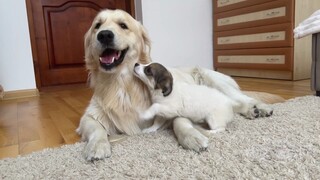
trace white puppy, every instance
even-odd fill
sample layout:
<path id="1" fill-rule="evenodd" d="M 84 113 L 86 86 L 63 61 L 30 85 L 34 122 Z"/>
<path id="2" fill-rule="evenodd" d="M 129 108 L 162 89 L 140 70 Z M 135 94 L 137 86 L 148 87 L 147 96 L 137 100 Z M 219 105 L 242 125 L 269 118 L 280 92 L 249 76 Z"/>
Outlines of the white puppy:
<path id="1" fill-rule="evenodd" d="M 224 130 L 228 122 L 232 121 L 234 113 L 233 108 L 237 106 L 238 104 L 216 89 L 205 86 L 190 84 L 175 79 L 169 71 L 162 65 L 158 63 L 152 63 L 144 65 L 136 63 L 134 69 L 134 74 L 146 84 L 150 91 L 152 102 L 153 104 L 146 111 L 141 113 L 141 119 L 146 120 L 152 120 L 156 116 L 160 116 L 166 119 L 172 119 L 178 117 L 184 117 L 189 119 L 195 123 L 201 123 L 205 122 L 208 123 L 211 133 L 215 133 Z M 151 127 L 144 131 L 148 132 L 152 132 L 161 127 L 163 122 L 158 122 L 164 120 L 160 120 L 154 123 Z"/>

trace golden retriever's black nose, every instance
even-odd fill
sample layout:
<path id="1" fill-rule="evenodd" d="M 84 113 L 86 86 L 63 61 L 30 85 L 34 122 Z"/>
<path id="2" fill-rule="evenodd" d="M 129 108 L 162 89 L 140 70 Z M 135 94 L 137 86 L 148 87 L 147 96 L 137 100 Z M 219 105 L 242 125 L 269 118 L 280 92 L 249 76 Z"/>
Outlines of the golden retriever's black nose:
<path id="1" fill-rule="evenodd" d="M 100 31 L 97 36 L 98 41 L 102 44 L 104 45 L 108 45 L 112 43 L 113 43 L 114 37 L 114 35 L 112 31 L 108 30 L 102 30 L 104 31 Z"/>
<path id="2" fill-rule="evenodd" d="M 134 66 L 135 67 L 139 66 L 138 62 L 137 64 L 136 62 Z"/>

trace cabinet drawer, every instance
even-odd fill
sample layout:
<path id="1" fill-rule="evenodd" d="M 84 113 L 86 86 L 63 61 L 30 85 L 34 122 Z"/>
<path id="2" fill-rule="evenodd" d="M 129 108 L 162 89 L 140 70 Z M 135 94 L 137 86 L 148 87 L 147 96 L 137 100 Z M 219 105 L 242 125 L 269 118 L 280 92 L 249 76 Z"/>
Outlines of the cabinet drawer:
<path id="1" fill-rule="evenodd" d="M 292 48 L 270 48 L 268 49 L 256 49 L 234 50 L 217 50 L 214 52 L 215 60 L 214 66 L 217 68 L 232 68 L 253 69 L 276 70 L 292 70 Z"/>
<path id="2" fill-rule="evenodd" d="M 276 23 L 280 23 L 293 22 L 293 4 L 292 0 L 279 0 L 277 1 L 272 1 L 267 3 L 256 5 L 227 12 L 215 14 L 214 21 L 215 31 L 219 31 L 237 29 L 266 25 L 274 24 Z"/>
<path id="3" fill-rule="evenodd" d="M 273 0 L 214 0 L 213 3 L 214 11 L 212 12 L 217 13 L 218 13 L 235 9 L 237 9 L 254 5 L 259 4 L 260 4 L 271 1 Z"/>
<path id="4" fill-rule="evenodd" d="M 279 47 L 293 46 L 292 30 L 293 28 L 291 23 L 284 23 L 286 24 L 281 24 L 265 26 L 235 30 L 219 32 L 214 33 L 214 47 L 217 49 L 232 49 L 255 48 Z"/>

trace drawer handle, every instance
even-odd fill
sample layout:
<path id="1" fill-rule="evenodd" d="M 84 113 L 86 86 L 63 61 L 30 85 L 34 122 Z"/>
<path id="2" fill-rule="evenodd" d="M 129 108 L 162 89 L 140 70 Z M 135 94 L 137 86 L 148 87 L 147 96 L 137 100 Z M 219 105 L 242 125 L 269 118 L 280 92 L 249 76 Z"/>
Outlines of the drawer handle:
<path id="1" fill-rule="evenodd" d="M 281 11 L 273 11 L 266 14 L 268 16 L 274 16 L 281 13 L 279 12 Z"/>
<path id="2" fill-rule="evenodd" d="M 220 21 L 221 24 L 225 24 L 230 22 L 230 20 L 228 19 L 224 19 Z"/>
<path id="3" fill-rule="evenodd" d="M 230 39 L 223 39 L 219 42 L 224 43 L 226 43 L 230 41 Z"/>
<path id="4" fill-rule="evenodd" d="M 278 58 L 267 58 L 266 61 L 269 62 L 275 62 L 281 60 Z"/>
<path id="5" fill-rule="evenodd" d="M 222 57 L 221 62 L 225 62 L 230 61 L 230 58 L 223 58 Z"/>
<path id="6" fill-rule="evenodd" d="M 271 35 L 266 37 L 268 39 L 275 39 L 281 37 L 278 35 Z"/>
<path id="7" fill-rule="evenodd" d="M 218 2 L 220 3 L 218 4 L 222 5 L 226 4 L 230 2 L 230 0 L 222 0 Z"/>

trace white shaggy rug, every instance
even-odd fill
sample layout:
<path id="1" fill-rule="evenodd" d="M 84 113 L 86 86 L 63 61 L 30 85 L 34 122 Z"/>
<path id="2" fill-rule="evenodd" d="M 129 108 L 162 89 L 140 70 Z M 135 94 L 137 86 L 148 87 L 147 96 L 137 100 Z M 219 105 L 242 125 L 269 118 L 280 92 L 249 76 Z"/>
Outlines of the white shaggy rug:
<path id="1" fill-rule="evenodd" d="M 16 158 L 11 158 L 0 160 L 0 179 L 320 179 L 320 97 L 304 96 L 279 104 L 274 104 L 274 115 L 268 118 L 262 118 L 252 121 L 236 115 L 236 120 L 229 125 L 227 131 L 213 135 L 210 139 L 208 151 L 198 154 L 192 151 L 184 149 L 178 145 L 173 133 L 169 130 L 150 134 L 145 134 L 130 137 L 125 141 L 113 145 L 113 154 L 111 158 L 93 163 L 85 161 L 81 154 L 84 144 L 80 143 L 69 145 L 54 149 L 49 149 Z"/>

